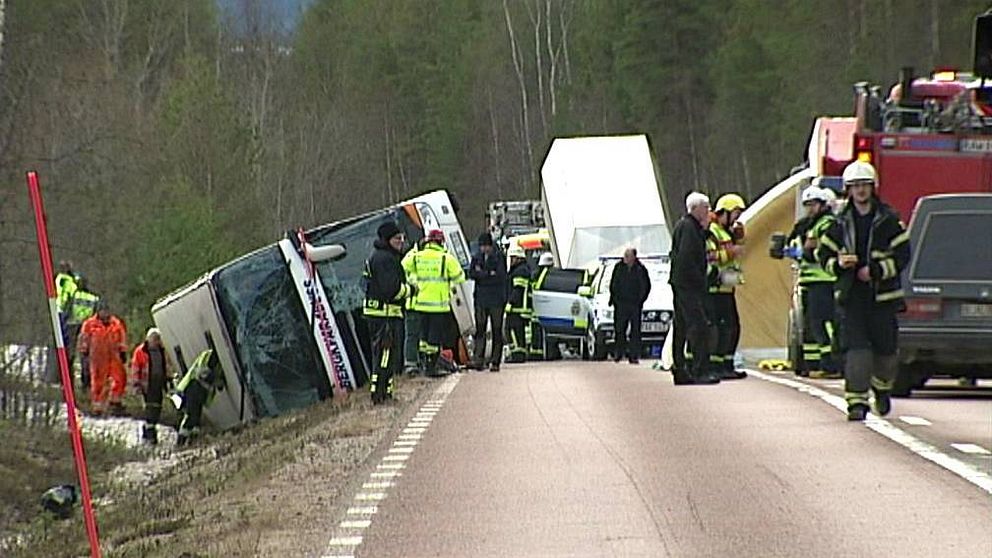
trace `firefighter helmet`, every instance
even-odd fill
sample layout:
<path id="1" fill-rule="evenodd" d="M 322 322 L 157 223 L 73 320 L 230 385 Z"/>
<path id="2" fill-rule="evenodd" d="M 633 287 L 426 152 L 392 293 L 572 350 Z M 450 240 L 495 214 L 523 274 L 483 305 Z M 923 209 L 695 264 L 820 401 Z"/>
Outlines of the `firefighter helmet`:
<path id="1" fill-rule="evenodd" d="M 508 253 L 509 258 L 519 258 L 523 259 L 526 258 L 526 254 L 523 248 L 518 245 L 514 245 L 509 248 Z"/>
<path id="2" fill-rule="evenodd" d="M 444 244 L 445 238 L 443 231 L 439 229 L 433 229 L 428 232 L 427 237 L 428 242 L 434 242 L 440 244 Z"/>
<path id="3" fill-rule="evenodd" d="M 824 203 L 828 203 L 829 199 L 825 188 L 821 188 L 816 186 L 811 186 L 804 190 L 801 196 L 801 200 L 802 206 L 814 201 L 818 201 Z"/>
<path id="4" fill-rule="evenodd" d="M 715 208 L 716 212 L 724 211 L 729 212 L 736 209 L 743 210 L 746 208 L 746 204 L 744 200 L 740 195 L 733 193 L 729 194 L 726 194 L 722 196 L 717 200 Z"/>
<path id="5" fill-rule="evenodd" d="M 538 265 L 542 267 L 547 266 L 549 267 L 554 265 L 554 255 L 550 252 L 545 252 L 541 254 L 538 263 Z"/>
<path id="6" fill-rule="evenodd" d="M 850 184 L 856 182 L 870 182 L 874 184 L 877 180 L 877 174 L 875 168 L 869 163 L 862 161 L 854 161 L 844 169 L 842 177 L 845 187 Z"/>

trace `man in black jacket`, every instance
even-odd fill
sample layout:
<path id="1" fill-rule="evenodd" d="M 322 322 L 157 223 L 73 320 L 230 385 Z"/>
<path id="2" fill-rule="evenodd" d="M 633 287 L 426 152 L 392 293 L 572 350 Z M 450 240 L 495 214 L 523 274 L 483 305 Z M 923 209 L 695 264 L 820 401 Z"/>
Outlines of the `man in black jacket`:
<path id="1" fill-rule="evenodd" d="M 392 398 L 394 375 L 398 373 L 402 365 L 403 351 L 403 337 L 404 299 L 416 294 L 416 287 L 408 283 L 401 262 L 404 237 L 396 223 L 386 222 L 377 229 L 378 238 L 374 243 L 374 250 L 366 262 L 365 275 L 367 282 L 363 311 L 372 341 L 372 374 L 370 380 L 370 390 L 373 404 L 380 404 Z"/>
<path id="2" fill-rule="evenodd" d="M 614 361 L 619 362 L 625 355 L 631 364 L 638 364 L 641 351 L 641 317 L 643 306 L 651 290 L 650 278 L 644 265 L 638 260 L 636 249 L 630 247 L 624 252 L 623 261 L 616 264 L 613 269 L 610 286 L 610 305 L 614 307 L 615 341 Z M 630 344 L 627 343 L 628 327 L 630 328 Z"/>
<path id="3" fill-rule="evenodd" d="M 834 290 L 840 316 L 842 348 L 845 352 L 845 393 L 849 421 L 865 420 L 869 407 L 869 388 L 874 394 L 874 413 L 879 416 L 887 415 L 891 408 L 890 394 L 898 368 L 897 353 L 898 327 L 896 314 L 905 308 L 900 280 L 901 273 L 910 260 L 910 237 L 895 211 L 878 198 L 875 190 L 877 177 L 874 166 L 857 160 L 844 169 L 843 180 L 848 202 L 819 239 L 816 254 L 823 268 L 836 276 Z"/>
<path id="4" fill-rule="evenodd" d="M 671 263 L 670 283 L 673 289 L 675 317 L 673 347 L 673 377 L 675 385 L 719 383 L 720 379 L 709 370 L 709 359 L 711 328 L 705 305 L 708 290 L 707 279 L 706 235 L 709 222 L 710 199 L 702 193 L 692 192 L 686 198 L 687 214 L 682 217 L 674 228 L 670 255 Z M 686 356 L 686 341 L 692 354 L 692 370 L 687 369 Z"/>
<path id="5" fill-rule="evenodd" d="M 499 371 L 503 347 L 503 323 L 505 307 L 507 300 L 507 272 L 504 256 L 494 245 L 492 235 L 484 232 L 478 239 L 480 251 L 470 262 L 469 277 L 475 281 L 474 298 L 476 328 L 473 367 L 479 370 L 484 368 L 487 329 L 490 321 L 492 324 L 492 348 L 489 364 L 490 371 Z"/>

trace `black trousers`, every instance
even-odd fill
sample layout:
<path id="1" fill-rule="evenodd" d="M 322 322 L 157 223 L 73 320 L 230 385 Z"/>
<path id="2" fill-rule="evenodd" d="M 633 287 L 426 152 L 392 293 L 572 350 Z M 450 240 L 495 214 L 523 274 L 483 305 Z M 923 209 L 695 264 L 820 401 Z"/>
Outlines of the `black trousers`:
<path id="1" fill-rule="evenodd" d="M 819 364 L 818 368 L 828 372 L 835 372 L 841 370 L 833 353 L 836 346 L 835 333 L 835 306 L 833 284 L 828 282 L 807 284 L 804 288 L 803 299 L 807 327 L 811 344 L 804 343 L 804 349 L 812 344 L 813 361 Z M 812 360 L 803 354 L 807 361 Z"/>
<path id="2" fill-rule="evenodd" d="M 509 312 L 506 317 L 506 325 L 509 337 L 510 355 L 510 362 L 524 362 L 527 360 L 528 350 L 526 339 L 526 328 L 529 319 L 520 314 Z"/>
<path id="3" fill-rule="evenodd" d="M 710 293 L 714 322 L 717 332 L 717 339 L 716 344 L 711 353 L 710 361 L 714 363 L 719 370 L 734 371 L 734 356 L 741 336 L 740 320 L 734 293 Z"/>
<path id="4" fill-rule="evenodd" d="M 632 359 L 639 359 L 641 354 L 641 307 L 627 304 L 616 304 L 614 316 L 615 332 L 615 358 L 619 360 L 625 357 Z M 630 331 L 628 336 L 628 327 Z"/>
<path id="5" fill-rule="evenodd" d="M 891 356 L 896 354 L 898 349 L 898 333 L 897 308 L 891 303 L 875 303 L 873 292 L 866 290 L 852 295 L 839 310 L 841 326 L 842 348 L 845 352 L 863 350 L 867 350 L 879 356 Z"/>
<path id="6" fill-rule="evenodd" d="M 492 323 L 492 349 L 489 362 L 498 365 L 501 361 L 504 341 L 503 336 L 504 306 L 486 307 L 476 305 L 475 310 L 475 322 L 476 326 L 474 354 L 474 359 L 477 364 L 485 361 L 486 335 L 489 323 Z"/>
<path id="7" fill-rule="evenodd" d="M 367 321 L 372 344 L 372 372 L 370 380 L 370 390 L 373 401 L 382 401 L 392 397 L 393 389 L 393 379 L 401 370 L 403 355 L 403 318 L 367 317 Z"/>
<path id="8" fill-rule="evenodd" d="M 673 338 L 673 345 L 674 375 L 687 375 L 693 377 L 700 377 L 708 373 L 710 348 L 710 323 L 706 313 L 705 298 L 708 294 L 702 291 L 673 288 L 675 320 Z M 692 370 L 688 369 L 686 363 L 686 348 L 687 342 L 692 354 Z"/>
<path id="9" fill-rule="evenodd" d="M 184 402 L 183 406 L 184 416 L 180 426 L 179 434 L 188 436 L 194 433 L 200 428 L 202 416 L 202 412 L 207 400 L 209 393 L 207 389 L 199 381 L 193 380 L 187 387 L 184 393 Z"/>
<path id="10" fill-rule="evenodd" d="M 166 379 L 164 374 L 160 373 L 150 373 L 148 380 L 148 387 L 143 395 L 145 407 L 145 420 L 148 425 L 157 425 L 160 419 L 163 399 L 166 388 Z"/>

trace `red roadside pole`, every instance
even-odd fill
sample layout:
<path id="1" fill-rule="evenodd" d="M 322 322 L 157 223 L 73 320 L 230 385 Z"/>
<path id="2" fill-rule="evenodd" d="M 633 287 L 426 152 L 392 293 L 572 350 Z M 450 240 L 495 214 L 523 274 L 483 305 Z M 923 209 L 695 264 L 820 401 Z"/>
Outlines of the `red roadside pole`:
<path id="1" fill-rule="evenodd" d="M 63 394 L 67 409 L 68 425 L 81 492 L 85 525 L 90 546 L 92 558 L 100 558 L 101 554 L 96 523 L 94 514 L 81 433 L 78 421 L 72 385 L 73 379 L 69 369 L 57 304 L 52 261 L 47 232 L 47 226 L 37 173 L 30 170 L 27 174 L 27 183 L 35 215 L 37 238 L 45 288 L 48 299 L 51 320 L 55 341 Z"/>

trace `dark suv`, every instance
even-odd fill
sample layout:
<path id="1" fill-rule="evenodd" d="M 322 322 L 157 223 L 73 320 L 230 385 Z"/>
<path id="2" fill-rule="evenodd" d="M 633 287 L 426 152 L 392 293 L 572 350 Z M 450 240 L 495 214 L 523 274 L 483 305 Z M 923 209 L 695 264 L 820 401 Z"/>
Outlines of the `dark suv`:
<path id="1" fill-rule="evenodd" d="M 992 194 L 949 194 L 924 197 L 918 201 L 910 229 L 913 254 L 903 279 L 907 309 L 899 318 L 900 364 L 894 395 L 907 395 L 934 376 L 977 378 L 992 378 Z"/>

